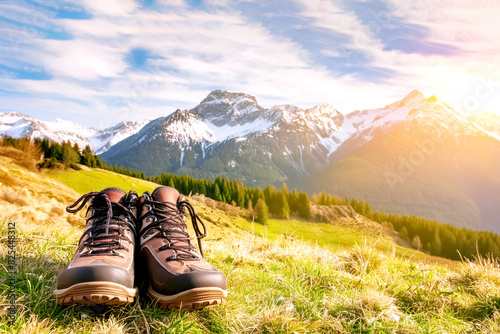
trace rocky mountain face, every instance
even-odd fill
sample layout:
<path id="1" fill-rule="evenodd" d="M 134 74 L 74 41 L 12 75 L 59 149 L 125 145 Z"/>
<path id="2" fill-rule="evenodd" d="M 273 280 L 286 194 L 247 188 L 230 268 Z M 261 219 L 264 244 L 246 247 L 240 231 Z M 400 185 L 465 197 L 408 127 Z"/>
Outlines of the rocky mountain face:
<path id="1" fill-rule="evenodd" d="M 499 203 L 500 199 L 500 116 L 494 113 L 461 114 L 434 96 L 425 98 L 421 92 L 415 90 L 401 100 L 381 108 L 355 111 L 344 115 L 328 104 L 305 109 L 289 105 L 282 105 L 265 108 L 259 105 L 256 98 L 247 94 L 222 91 L 213 91 L 197 106 L 189 110 L 178 110 L 168 116 L 159 118 L 146 123 L 121 123 L 111 128 L 99 131 L 66 125 L 62 132 L 59 120 L 40 123 L 21 115 L 9 113 L 0 114 L 0 132 L 15 135 L 43 136 L 56 141 L 66 140 L 88 142 L 104 161 L 154 175 L 164 172 L 189 175 L 199 178 L 214 178 L 218 175 L 241 180 L 248 186 L 281 186 L 282 182 L 310 193 L 324 191 L 344 197 L 354 197 L 371 202 L 373 209 L 402 214 L 414 214 L 459 226 L 500 231 L 496 218 L 500 215 Z"/>
<path id="2" fill-rule="evenodd" d="M 424 98 L 419 92 L 412 92 L 408 97 L 385 108 L 351 113 L 345 117 L 354 123 L 358 131 L 344 142 L 330 157 L 330 164 L 318 173 L 301 181 L 299 187 L 308 191 L 317 191 L 321 188 L 325 191 L 345 197 L 356 197 L 369 201 L 373 209 L 400 214 L 421 216 L 457 226 L 500 232 L 499 216 L 500 212 L 496 203 L 500 203 L 500 135 L 496 114 L 461 115 L 436 97 Z"/>
<path id="3" fill-rule="evenodd" d="M 218 175 L 243 180 L 247 186 L 281 185 L 285 181 L 289 186 L 312 192 L 324 191 L 344 197 L 353 197 L 369 201 L 375 210 L 405 214 L 413 214 L 460 226 L 500 231 L 496 218 L 500 214 L 493 203 L 500 200 L 500 118 L 495 114 L 462 115 L 436 97 L 425 98 L 421 92 L 414 91 L 404 98 L 382 108 L 356 111 L 343 115 L 327 104 L 307 109 L 286 105 L 263 109 L 251 95 L 219 91 L 214 91 L 192 110 L 178 110 L 170 116 L 154 120 L 138 133 L 116 145 L 102 155 L 105 161 L 143 171 L 150 175 L 169 172 L 203 178 L 213 178 Z"/>
<path id="4" fill-rule="evenodd" d="M 26 115 L 15 112 L 0 113 L 0 135 L 6 135 L 17 138 L 23 137 L 36 138 L 45 138 L 58 143 L 65 141 L 78 144 L 81 149 L 89 144 L 93 151 L 99 154 L 104 152 L 116 143 L 133 134 L 142 128 L 146 122 L 121 122 L 110 128 L 102 130 L 98 130 L 81 126 L 73 122 L 59 119 L 49 122 L 41 121 Z"/>
<path id="5" fill-rule="evenodd" d="M 116 145 L 101 156 L 104 160 L 131 168 L 143 170 L 148 174 L 158 174 L 162 172 L 187 173 L 193 176 L 213 178 L 218 175 L 242 180 L 249 186 L 262 186 L 293 180 L 297 180 L 319 171 L 328 164 L 328 156 L 342 141 L 343 134 L 338 133 L 345 117 L 332 107 L 326 104 L 307 109 L 302 109 L 288 105 L 277 106 L 267 109 L 259 106 L 255 98 L 247 94 L 213 91 L 197 106 L 190 110 L 178 110 L 169 116 L 154 120 L 139 132 Z"/>

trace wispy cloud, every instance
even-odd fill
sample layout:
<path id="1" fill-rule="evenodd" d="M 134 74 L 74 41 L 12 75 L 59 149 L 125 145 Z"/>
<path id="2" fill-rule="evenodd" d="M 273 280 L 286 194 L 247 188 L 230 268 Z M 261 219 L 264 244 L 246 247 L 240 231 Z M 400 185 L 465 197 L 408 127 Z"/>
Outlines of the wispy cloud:
<path id="1" fill-rule="evenodd" d="M 193 6 L 191 2 L 179 0 L 163 0 L 146 7 L 132 0 L 108 2 L 91 1 L 62 3 L 55 0 L 44 5 L 8 2 L 0 5 L 5 24 L 1 26 L 0 51 L 4 55 L 0 61 L 2 76 L 0 87 L 3 110 L 15 109 L 25 113 L 35 112 L 62 117 L 89 114 L 84 123 L 99 126 L 125 119 L 144 119 L 168 114 L 177 108 L 194 107 L 211 89 L 225 89 L 255 94 L 262 104 L 290 103 L 305 106 L 328 102 L 344 112 L 387 104 L 416 88 L 440 96 L 451 103 L 463 104 L 464 96 L 473 93 L 479 78 L 488 76 L 499 67 L 494 61 L 499 50 L 499 34 L 495 27 L 498 8 L 474 7 L 472 3 L 450 6 L 445 1 L 419 2 L 411 7 L 402 7 L 400 1 L 388 0 L 353 6 L 351 2 L 319 0 L 297 0 L 286 8 L 257 1 L 228 2 L 224 1 L 209 1 Z M 336 41 L 327 48 L 319 48 L 309 41 L 298 38 L 300 31 Z M 410 28 L 419 32 L 408 41 L 414 41 L 414 48 L 401 42 L 401 30 Z M 495 93 L 477 107 L 493 110 L 500 92 Z M 33 80 L 25 68 L 46 73 L 45 80 Z M 429 10 L 433 3 L 438 3 L 434 11 Z M 91 116 L 99 114 L 100 121 Z"/>

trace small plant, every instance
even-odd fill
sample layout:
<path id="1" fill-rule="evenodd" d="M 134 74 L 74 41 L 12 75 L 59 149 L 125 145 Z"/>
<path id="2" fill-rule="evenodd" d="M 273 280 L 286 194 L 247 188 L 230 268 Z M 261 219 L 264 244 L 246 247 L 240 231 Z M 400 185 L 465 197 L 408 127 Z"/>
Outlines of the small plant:
<path id="1" fill-rule="evenodd" d="M 360 276 L 368 274 L 379 267 L 383 262 L 383 256 L 379 252 L 368 246 L 365 243 L 363 246 L 355 245 L 352 249 L 339 254 L 338 257 L 338 266 L 347 272 L 351 274 L 356 276 Z"/>
<path id="2" fill-rule="evenodd" d="M 498 294 L 498 286 L 500 286 L 500 263 L 499 259 L 489 256 L 485 257 L 478 255 L 471 259 L 467 259 L 455 265 L 456 272 L 452 274 L 448 277 L 449 282 L 462 289 L 479 297 L 493 296 Z"/>

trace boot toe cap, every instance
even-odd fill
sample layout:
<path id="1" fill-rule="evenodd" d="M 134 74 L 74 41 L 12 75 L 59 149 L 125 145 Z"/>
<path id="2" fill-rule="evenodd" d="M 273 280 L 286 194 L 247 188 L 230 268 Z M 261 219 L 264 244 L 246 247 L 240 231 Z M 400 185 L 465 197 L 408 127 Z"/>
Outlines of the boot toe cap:
<path id="1" fill-rule="evenodd" d="M 174 295 L 191 289 L 207 287 L 215 287 L 226 291 L 226 278 L 222 273 L 216 270 L 201 270 L 197 271 L 194 271 L 173 276 L 167 280 L 159 280 L 154 277 L 151 280 L 152 288 L 157 292 L 164 295 Z"/>
<path id="2" fill-rule="evenodd" d="M 58 279 L 57 289 L 64 289 L 76 284 L 91 282 L 110 282 L 120 284 L 128 288 L 134 288 L 134 276 L 132 272 L 124 268 L 103 263 L 104 264 L 99 264 L 69 268 L 62 272 Z"/>

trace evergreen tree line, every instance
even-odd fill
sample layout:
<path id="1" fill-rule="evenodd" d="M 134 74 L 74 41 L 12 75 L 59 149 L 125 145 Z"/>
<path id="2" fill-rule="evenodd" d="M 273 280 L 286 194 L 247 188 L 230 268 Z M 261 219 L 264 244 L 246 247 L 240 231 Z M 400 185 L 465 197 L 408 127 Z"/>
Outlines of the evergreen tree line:
<path id="1" fill-rule="evenodd" d="M 4 136 L 2 145 L 8 147 L 8 146 L 25 151 L 27 146 L 35 147 L 40 153 L 40 157 L 42 161 L 36 165 L 40 168 L 54 168 L 61 164 L 69 168 L 79 169 L 78 164 L 80 164 L 95 168 L 107 168 L 106 164 L 104 164 L 98 156 L 93 153 L 89 145 L 87 145 L 82 151 L 77 144 L 71 145 L 71 143 L 64 141 L 61 144 L 53 142 L 47 139 L 42 139 L 36 138 L 32 140 L 28 138 L 15 138 L 8 136 Z"/>
<path id="2" fill-rule="evenodd" d="M 441 224 L 436 221 L 413 216 L 402 216 L 380 212 L 375 212 L 371 219 L 377 222 L 387 224 L 394 229 L 399 232 L 401 238 L 410 242 L 413 247 L 427 252 L 434 255 L 460 261 L 461 257 L 468 258 L 479 255 L 490 255 L 494 257 L 500 257 L 500 236 L 493 232 L 471 230 L 466 228 L 460 228 L 446 224 Z"/>
<path id="3" fill-rule="evenodd" d="M 441 224 L 436 221 L 414 216 L 404 216 L 393 214 L 387 214 L 383 212 L 373 212 L 368 202 L 352 199 L 351 200 L 322 192 L 323 193 L 312 195 L 312 202 L 319 205 L 350 205 L 357 213 L 396 231 L 399 233 L 400 238 L 410 243 L 412 247 L 426 252 L 432 255 L 448 258 L 454 260 L 461 260 L 461 258 L 471 258 L 478 255 L 490 255 L 494 257 L 500 257 L 500 235 L 494 232 L 478 231 L 452 226 L 448 224 Z"/>
<path id="4" fill-rule="evenodd" d="M 163 173 L 159 176 L 145 177 L 146 180 L 163 185 L 175 188 L 180 192 L 186 194 L 202 194 L 217 201 L 235 205 L 255 213 L 255 217 L 259 223 L 266 223 L 268 213 L 274 217 L 282 219 L 289 219 L 291 214 L 295 214 L 302 218 L 307 219 L 311 218 L 311 212 L 309 196 L 304 192 L 299 192 L 295 189 L 289 192 L 285 183 L 280 191 L 273 186 L 269 186 L 264 189 L 245 187 L 242 182 L 234 180 L 229 180 L 224 177 L 217 176 L 213 182 L 211 179 L 196 179 L 187 175 L 183 175 L 179 176 L 171 173 Z M 117 171 L 123 168 L 113 166 L 110 170 Z M 134 171 L 128 171 L 124 172 L 128 175 L 133 175 Z"/>
<path id="5" fill-rule="evenodd" d="M 61 163 L 68 167 L 78 168 L 78 163 L 91 167 L 106 169 L 117 173 L 150 181 L 159 184 L 175 188 L 182 194 L 200 194 L 218 201 L 234 205 L 249 210 L 256 221 L 265 224 L 269 214 L 276 218 L 283 219 L 288 219 L 294 214 L 305 219 L 311 219 L 311 210 L 309 196 L 304 192 L 299 192 L 295 189 L 289 192 L 285 182 L 279 191 L 275 186 L 268 186 L 264 189 L 245 187 L 242 182 L 218 176 L 214 181 L 210 179 L 196 179 L 187 175 L 178 175 L 167 173 L 155 176 L 145 176 L 144 173 L 117 166 L 108 166 L 97 157 L 88 145 L 81 151 L 77 144 L 71 145 L 68 141 L 61 144 L 52 142 L 47 139 L 35 139 L 31 142 L 28 138 L 15 139 L 6 135 L 3 139 L 3 146 L 11 146 L 15 148 L 22 149 L 31 143 L 40 149 L 44 159 L 37 166 L 49 168 L 57 163 Z M 414 216 L 404 216 L 379 212 L 373 212 L 368 202 L 345 198 L 321 192 L 313 195 L 311 199 L 314 204 L 327 206 L 338 205 L 350 206 L 357 213 L 397 231 L 402 239 L 408 241 L 413 247 L 427 252 L 433 255 L 458 260 L 462 257 L 470 258 L 476 255 L 491 255 L 495 257 L 500 257 L 500 236 L 492 232 L 478 231 L 441 224 L 436 221 Z"/>

